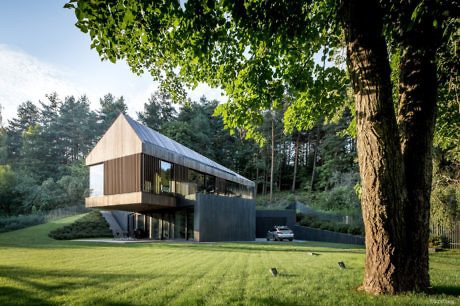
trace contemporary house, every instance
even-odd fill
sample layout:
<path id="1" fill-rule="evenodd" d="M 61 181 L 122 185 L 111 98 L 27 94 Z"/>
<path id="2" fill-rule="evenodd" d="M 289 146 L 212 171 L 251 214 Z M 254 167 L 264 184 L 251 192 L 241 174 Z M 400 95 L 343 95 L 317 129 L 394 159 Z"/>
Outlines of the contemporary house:
<path id="1" fill-rule="evenodd" d="M 246 241 L 255 239 L 255 217 L 254 182 L 151 129 L 135 121 L 128 116 L 121 114 L 103 136 L 86 158 L 86 164 L 89 168 L 90 176 L 90 195 L 85 199 L 86 207 L 128 212 L 126 220 L 130 233 L 152 239 L 192 239 L 196 241 Z"/>

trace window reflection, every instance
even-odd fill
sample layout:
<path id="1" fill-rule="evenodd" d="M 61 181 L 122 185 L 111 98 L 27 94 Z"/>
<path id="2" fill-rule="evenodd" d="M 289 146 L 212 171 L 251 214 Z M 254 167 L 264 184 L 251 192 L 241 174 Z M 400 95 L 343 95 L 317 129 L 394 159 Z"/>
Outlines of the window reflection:
<path id="1" fill-rule="evenodd" d="M 102 196 L 104 193 L 104 164 L 97 164 L 99 165 L 90 166 L 89 170 L 90 178 L 89 176 L 90 186 L 90 195 L 91 197 L 96 196 Z"/>
<path id="2" fill-rule="evenodd" d="M 174 193 L 186 197 L 198 193 L 212 194 L 226 196 L 233 196 L 252 199 L 254 196 L 254 188 L 216 176 L 171 163 L 146 154 L 143 159 L 142 182 L 142 191 L 156 194 L 165 193 Z M 101 189 L 100 194 L 103 194 L 102 185 L 103 187 L 103 178 L 101 177 Z M 104 173 L 102 169 L 101 175 Z"/>
<path id="3" fill-rule="evenodd" d="M 211 175 L 206 175 L 205 178 L 205 183 L 206 193 L 213 194 L 215 193 L 216 185 L 216 177 Z"/>
<path id="4" fill-rule="evenodd" d="M 160 188 L 161 192 L 172 192 L 171 187 L 171 171 L 172 167 L 171 163 L 163 161 L 161 161 L 161 166 L 160 164 L 161 169 L 160 180 Z"/>
<path id="5" fill-rule="evenodd" d="M 188 174 L 188 180 L 190 184 L 189 187 L 189 194 L 192 194 L 204 191 L 205 189 L 205 178 L 204 174 L 198 172 L 193 170 L 189 169 Z"/>

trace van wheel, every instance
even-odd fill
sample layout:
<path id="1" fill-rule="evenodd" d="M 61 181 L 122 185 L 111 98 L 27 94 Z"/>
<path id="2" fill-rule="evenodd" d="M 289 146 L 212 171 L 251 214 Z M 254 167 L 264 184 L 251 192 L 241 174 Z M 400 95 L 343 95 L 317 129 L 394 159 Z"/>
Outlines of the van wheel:
<path id="1" fill-rule="evenodd" d="M 289 241 L 293 241 L 292 237 L 291 239 L 290 237 Z"/>
<path id="2" fill-rule="evenodd" d="M 271 240 L 267 237 L 266 240 L 269 241 Z"/>

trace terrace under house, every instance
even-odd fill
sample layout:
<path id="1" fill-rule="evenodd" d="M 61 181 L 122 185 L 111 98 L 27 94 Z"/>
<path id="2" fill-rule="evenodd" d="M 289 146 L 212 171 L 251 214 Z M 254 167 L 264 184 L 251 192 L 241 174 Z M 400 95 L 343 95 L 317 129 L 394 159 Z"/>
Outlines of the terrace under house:
<path id="1" fill-rule="evenodd" d="M 121 223 L 126 222 L 126 235 L 149 239 L 178 239 L 199 241 L 250 241 L 255 239 L 255 217 L 254 182 L 163 135 L 137 122 L 126 115 L 120 114 L 86 158 L 86 164 L 89 168 L 90 178 L 90 194 L 85 200 L 86 207 L 119 212 L 118 216 L 122 215 Z"/>

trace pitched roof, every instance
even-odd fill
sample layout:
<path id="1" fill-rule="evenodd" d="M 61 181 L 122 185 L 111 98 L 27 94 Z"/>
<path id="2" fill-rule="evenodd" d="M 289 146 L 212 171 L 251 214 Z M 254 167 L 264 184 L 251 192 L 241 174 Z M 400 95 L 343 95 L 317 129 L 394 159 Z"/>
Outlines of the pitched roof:
<path id="1" fill-rule="evenodd" d="M 177 142 L 146 126 L 145 126 L 126 115 L 121 114 L 120 116 L 124 116 L 127 121 L 143 144 L 164 150 L 176 156 L 180 156 L 184 160 L 190 160 L 198 163 L 204 166 L 209 167 L 216 171 L 226 173 L 225 177 L 235 179 L 231 179 L 247 185 L 254 186 L 254 182 L 225 167 L 187 147 Z M 186 165 L 190 167 L 188 163 Z"/>

